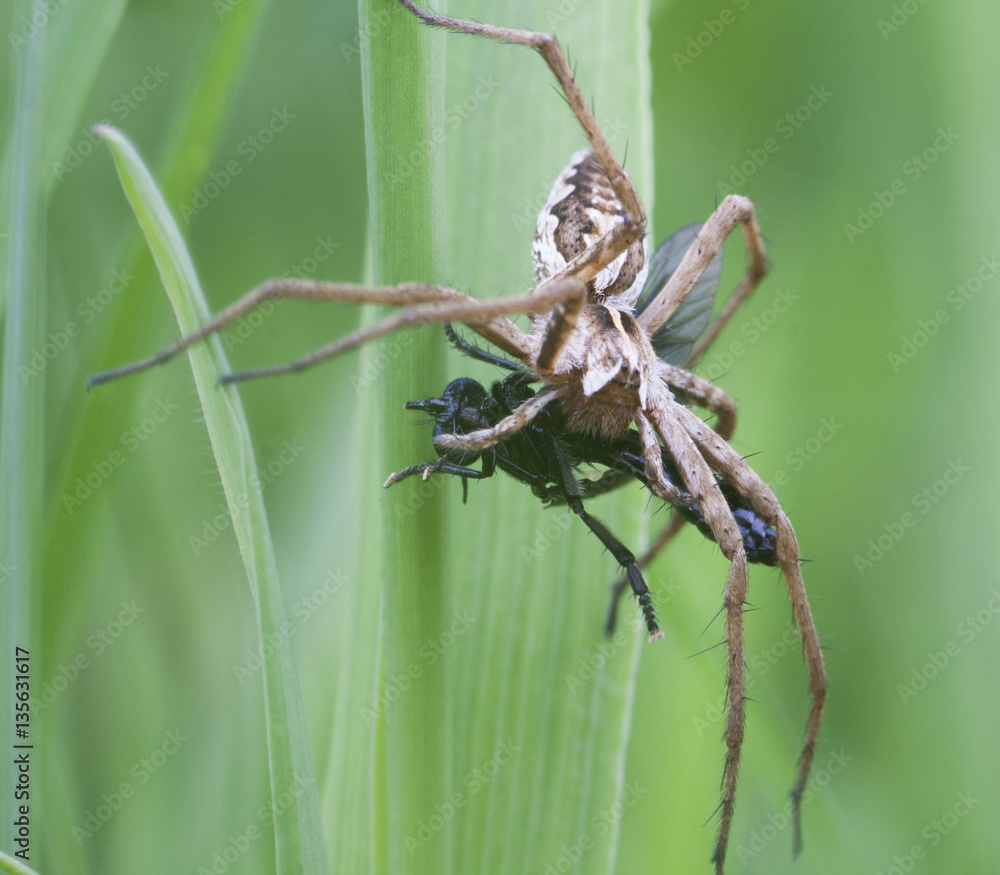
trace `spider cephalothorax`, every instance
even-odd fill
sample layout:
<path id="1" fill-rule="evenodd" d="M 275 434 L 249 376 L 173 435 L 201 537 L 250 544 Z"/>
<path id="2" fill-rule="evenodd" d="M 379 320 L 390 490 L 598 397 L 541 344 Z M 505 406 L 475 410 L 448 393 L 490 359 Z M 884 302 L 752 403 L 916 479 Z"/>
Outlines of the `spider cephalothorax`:
<path id="1" fill-rule="evenodd" d="M 289 279 L 268 280 L 185 337 L 150 358 L 91 378 L 91 386 L 163 362 L 267 300 L 291 298 L 400 306 L 400 311 L 290 364 L 228 375 L 224 382 L 296 371 L 404 327 L 426 323 L 461 322 L 519 362 L 545 386 L 493 425 L 470 431 L 441 432 L 434 441 L 440 451 L 479 453 L 504 442 L 531 423 L 550 404 L 559 403 L 567 435 L 583 434 L 614 442 L 635 425 L 647 486 L 668 504 L 682 501 L 679 489 L 695 501 L 706 526 L 731 564 L 723 594 L 727 672 L 726 754 L 718 836 L 713 857 L 718 874 L 722 872 L 731 827 L 745 720 L 745 672 L 743 617 L 748 585 L 747 553 L 733 509 L 742 504 L 774 531 L 774 556 L 784 578 L 802 642 L 813 700 L 797 780 L 792 790 L 794 847 L 799 845 L 799 809 L 814 754 L 826 695 L 826 679 L 820 647 L 799 567 L 800 558 L 795 533 L 772 491 L 728 444 L 736 422 L 734 405 L 725 393 L 672 360 L 669 322 L 711 268 L 726 237 L 740 226 L 749 250 L 748 272 L 690 357 L 695 360 L 768 271 L 763 243 L 752 203 L 742 196 L 728 195 L 696 233 L 686 253 L 668 270 L 646 253 L 646 215 L 639 195 L 599 127 L 554 36 L 457 19 L 422 10 L 408 0 L 398 2 L 426 24 L 536 49 L 548 65 L 590 143 L 590 150 L 576 153 L 556 182 L 541 218 L 534 248 L 538 284 L 526 295 L 477 300 L 453 288 L 417 282 L 387 288 Z M 651 641 L 661 636 L 641 574 L 628 579 L 642 606 Z M 525 333 L 507 317 L 526 313 L 533 317 L 533 331 Z M 683 482 L 683 491 L 665 473 L 664 452 L 673 462 Z M 689 408 L 699 406 L 716 415 L 714 431 Z M 734 491 L 736 500 L 726 500 L 721 484 Z M 664 282 L 651 282 L 660 272 Z"/>

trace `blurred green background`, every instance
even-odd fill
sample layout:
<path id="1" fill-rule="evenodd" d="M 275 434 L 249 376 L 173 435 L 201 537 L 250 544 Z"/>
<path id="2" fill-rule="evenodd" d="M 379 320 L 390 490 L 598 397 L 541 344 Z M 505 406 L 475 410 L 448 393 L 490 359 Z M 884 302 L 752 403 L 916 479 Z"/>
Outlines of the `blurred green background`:
<path id="1" fill-rule="evenodd" d="M 707 215 L 730 190 L 754 199 L 774 271 L 699 367 L 741 405 L 735 445 L 777 491 L 797 530 L 831 686 L 797 870 L 813 873 L 994 872 L 998 843 L 996 666 L 1000 652 L 1000 578 L 994 569 L 995 407 L 998 241 L 996 224 L 1000 8 L 983 0 L 836 5 L 654 2 L 651 16 L 656 238 Z M 172 200 L 214 310 L 268 276 L 294 274 L 359 282 L 365 270 L 366 204 L 359 42 L 378 39 L 379 21 L 359 28 L 355 3 L 306 3 L 265 9 L 231 92 L 221 93 L 210 154 L 178 155 L 177 135 L 214 39 L 237 16 L 253 17 L 254 2 L 129 3 L 103 49 L 84 104 L 51 150 L 57 163 L 47 228 L 46 350 L 32 379 L 45 380 L 44 561 L 34 606 L 38 624 L 46 749 L 35 775 L 46 797 L 38 869 L 53 872 L 199 871 L 268 801 L 259 679 L 240 676 L 254 649 L 253 609 L 186 362 L 85 395 L 88 373 L 148 354 L 176 336 L 176 323 L 142 246 L 109 159 L 87 131 L 91 122 L 108 119 L 134 139 L 155 172 L 182 181 Z M 329 681 L 351 657 L 340 644 L 350 632 L 349 591 L 367 585 L 359 575 L 360 491 L 378 489 L 354 464 L 354 449 L 366 440 L 356 413 L 365 359 L 349 356 L 301 376 L 243 390 L 290 615 L 299 610 L 294 642 L 318 776 L 323 776 L 336 736 L 338 694 Z M 716 547 L 687 530 L 650 572 L 668 639 L 641 651 L 625 780 L 637 799 L 621 815 L 617 871 L 707 871 L 722 756 L 723 657 L 717 617 L 726 566 Z M 752 698 L 728 872 L 792 872 L 786 808 L 807 709 L 804 673 L 780 576 L 771 569 L 752 569 L 746 645 Z M 229 334 L 226 350 L 236 366 L 285 361 L 352 328 L 359 312 L 288 307 Z M 90 840 L 76 841 L 70 831 L 174 731 L 190 738 Z M 562 0 L 510 25 L 562 31 L 587 20 L 588 0 Z M 466 514 L 477 514 L 476 494 L 494 488 L 524 512 L 537 512 L 528 491 L 498 482 L 474 485 Z M 528 247 L 499 256 L 522 286 L 474 289 L 491 295 L 520 292 L 530 273 Z M 592 538 L 579 535 L 597 578 L 572 584 L 603 588 L 614 569 Z M 489 251 L 493 222 L 511 224 L 484 202 L 467 221 Z M 272 855 L 266 838 L 228 871 L 267 871 Z M 743 269 L 742 243 L 733 241 L 722 288 L 730 288 Z M 589 48 L 581 39 L 568 45 L 585 82 Z M 185 180 L 183 166 L 220 174 L 231 161 L 239 172 Z M 519 148 L 531 148 L 531 133 L 506 116 Z M 483 370 L 450 357 L 449 378 Z M 452 0 L 450 13 L 493 17 Z M 0 42 L 8 71 L 18 40 Z M 525 56 L 532 75 L 548 87 L 541 64 Z M 532 189 L 512 195 L 532 215 Z M 446 84 L 457 99 L 470 90 L 466 80 Z M 458 134 L 447 150 L 475 149 Z M 3 88 L 4 128 L 13 110 Z"/>

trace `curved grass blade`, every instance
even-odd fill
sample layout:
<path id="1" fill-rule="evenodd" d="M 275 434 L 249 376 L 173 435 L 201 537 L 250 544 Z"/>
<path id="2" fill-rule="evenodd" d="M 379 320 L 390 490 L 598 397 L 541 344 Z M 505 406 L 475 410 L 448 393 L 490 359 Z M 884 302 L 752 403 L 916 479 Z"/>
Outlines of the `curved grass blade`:
<path id="1" fill-rule="evenodd" d="M 23 863 L 15 857 L 11 857 L 0 850 L 0 872 L 10 875 L 39 875 L 36 871 Z"/>
<path id="2" fill-rule="evenodd" d="M 189 351 L 200 400 L 256 607 L 260 642 L 275 639 L 285 620 L 274 555 L 251 440 L 236 388 L 217 386 L 219 375 L 229 370 L 220 341 L 215 337 Z M 263 662 L 265 709 L 272 803 L 282 816 L 274 818 L 277 873 L 324 873 L 328 871 L 320 822 L 318 794 L 311 761 L 298 684 L 289 648 L 275 648 Z M 207 318 L 208 310 L 192 262 L 179 231 L 158 189 L 134 148 L 122 134 L 111 127 L 101 126 L 94 129 L 109 144 L 124 189 L 144 233 L 184 334 L 188 333 Z"/>

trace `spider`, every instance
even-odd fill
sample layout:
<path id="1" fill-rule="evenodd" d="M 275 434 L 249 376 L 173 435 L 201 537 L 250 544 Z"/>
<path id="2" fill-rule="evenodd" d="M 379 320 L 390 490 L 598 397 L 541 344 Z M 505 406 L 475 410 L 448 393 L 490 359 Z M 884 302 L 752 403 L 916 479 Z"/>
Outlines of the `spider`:
<path id="1" fill-rule="evenodd" d="M 679 530 L 681 521 L 691 522 L 710 540 L 714 535 L 693 497 L 684 490 L 682 479 L 666 449 L 661 451 L 665 479 L 675 493 L 673 504 L 679 514 L 640 561 L 597 519 L 584 509 L 583 500 L 615 489 L 635 478 L 651 489 L 638 433 L 632 428 L 613 441 L 592 433 L 568 431 L 557 406 L 549 405 L 532 422 L 501 443 L 481 451 L 439 450 L 439 459 L 410 465 L 386 480 L 387 487 L 419 473 L 425 481 L 438 472 L 462 477 L 463 504 L 467 497 L 467 480 L 491 478 L 498 468 L 531 487 L 533 493 L 548 505 L 567 504 L 600 540 L 627 573 L 614 586 L 604 633 L 610 637 L 615 628 L 618 602 L 626 587 L 631 586 L 655 630 L 650 594 L 641 573 Z M 529 385 L 536 378 L 516 364 L 465 342 L 446 324 L 445 329 L 450 340 L 466 354 L 512 371 L 511 375 L 493 384 L 490 391 L 471 378 L 460 378 L 449 383 L 441 397 L 409 402 L 406 408 L 427 412 L 434 418 L 434 442 L 443 434 L 459 435 L 492 426 L 536 395 Z M 716 476 L 739 530 L 749 562 L 777 565 L 775 532 L 742 498 L 738 492 Z M 583 463 L 608 466 L 598 480 L 577 478 L 575 469 Z M 479 471 L 468 466 L 478 460 L 482 463 Z"/>
<path id="2" fill-rule="evenodd" d="M 541 217 L 533 251 L 537 284 L 527 295 L 478 300 L 449 287 L 419 283 L 382 287 L 285 279 L 265 281 L 201 326 L 152 357 L 93 377 L 90 386 L 162 363 L 268 299 L 291 298 L 401 306 L 401 310 L 370 327 L 348 335 L 292 363 L 226 375 L 224 382 L 297 371 L 403 327 L 426 323 L 461 322 L 514 359 L 546 386 L 490 428 L 438 436 L 437 446 L 445 450 L 481 452 L 513 436 L 550 405 L 557 404 L 569 433 L 592 433 L 614 442 L 635 424 L 649 488 L 667 503 L 677 496 L 663 469 L 663 448 L 670 455 L 730 566 L 723 594 L 727 672 L 726 755 L 723 774 L 719 830 L 713 855 L 716 872 L 722 874 L 732 821 L 745 722 L 743 614 L 747 598 L 748 558 L 736 519 L 717 481 L 716 473 L 776 532 L 775 551 L 802 640 L 812 699 L 798 775 L 792 790 L 793 850 L 800 848 L 800 806 L 815 750 L 827 689 L 822 654 L 800 570 L 800 554 L 795 534 L 774 493 L 727 443 L 735 425 L 735 408 L 728 396 L 709 382 L 657 357 L 652 340 L 685 298 L 733 229 L 742 227 L 749 255 L 748 271 L 701 344 L 709 343 L 730 313 L 751 294 L 768 270 L 764 244 L 751 201 L 729 194 L 708 219 L 667 283 L 636 317 L 632 313 L 647 271 L 646 215 L 637 190 L 607 142 L 554 35 L 457 19 L 420 9 L 410 0 L 397 2 L 428 25 L 536 49 L 546 62 L 589 141 L 590 150 L 575 153 L 556 181 Z M 506 317 L 524 312 L 533 319 L 533 329 L 527 334 Z M 717 416 L 715 431 L 687 407 L 696 404 Z M 651 641 L 664 634 L 651 624 Z"/>

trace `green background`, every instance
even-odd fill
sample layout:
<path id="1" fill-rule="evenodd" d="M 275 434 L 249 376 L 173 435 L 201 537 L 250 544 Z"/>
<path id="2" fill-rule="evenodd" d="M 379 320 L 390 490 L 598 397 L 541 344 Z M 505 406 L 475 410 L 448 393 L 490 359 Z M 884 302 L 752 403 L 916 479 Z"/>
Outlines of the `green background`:
<path id="1" fill-rule="evenodd" d="M 817 873 L 994 872 L 997 847 L 996 667 L 1000 649 L 1000 580 L 995 569 L 994 457 L 998 239 L 995 225 L 999 9 L 988 2 L 869 4 L 654 3 L 650 16 L 654 152 L 629 110 L 587 76 L 607 42 L 641 49 L 635 20 L 598 17 L 589 0 L 567 0 L 503 14 L 502 23 L 563 33 L 583 87 L 606 125 L 625 114 L 616 148 L 643 185 L 657 238 L 708 215 L 724 194 L 736 189 L 755 200 L 774 271 L 700 366 L 736 399 L 742 413 L 734 444 L 778 493 L 796 528 L 831 685 L 797 869 Z M 34 834 L 41 872 L 197 871 L 253 822 L 268 797 L 259 672 L 239 678 L 256 645 L 251 600 L 186 362 L 84 394 L 88 373 L 148 354 L 176 336 L 176 324 L 139 240 L 108 155 L 87 137 L 88 124 L 106 118 L 131 136 L 159 178 L 170 167 L 240 168 L 188 223 L 181 210 L 210 179 L 195 177 L 172 200 L 214 310 L 266 277 L 302 271 L 318 278 L 359 281 L 365 276 L 367 216 L 359 38 L 380 40 L 381 19 L 360 30 L 354 3 L 301 3 L 267 9 L 233 88 L 219 93 L 218 136 L 178 159 L 176 136 L 216 33 L 255 5 L 134 3 L 125 9 L 77 115 L 65 121 L 47 219 L 45 338 L 55 351 L 31 380 L 45 380 L 43 519 L 33 597 L 36 692 L 51 687 L 53 703 L 37 714 L 46 744 L 33 773 L 45 804 Z M 308 374 L 243 388 L 289 615 L 329 843 L 345 818 L 365 824 L 369 753 L 343 719 L 357 692 L 345 679 L 371 671 L 377 648 L 378 577 L 369 573 L 381 462 L 371 456 L 379 370 L 372 356 L 346 356 Z M 625 773 L 616 871 L 708 871 L 722 756 L 721 554 L 694 531 L 686 531 L 649 573 L 667 638 L 653 647 L 623 646 L 626 676 L 639 652 Z M 494 70 L 498 85 L 446 139 L 448 254 L 441 278 L 482 296 L 520 293 L 530 282 L 529 247 L 534 211 L 569 151 L 581 145 L 538 60 L 521 50 L 439 35 L 448 42 L 445 108 L 463 100 Z M 440 483 L 420 507 L 446 501 L 445 548 L 464 569 L 501 568 L 476 622 L 551 609 L 579 612 L 592 637 L 577 651 L 560 653 L 554 686 L 600 647 L 600 618 L 615 563 L 559 509 L 543 512 L 525 488 L 499 481 L 471 485 L 468 507 L 460 506 L 457 483 Z M 746 626 L 751 705 L 728 872 L 791 872 L 790 830 L 784 817 L 808 705 L 805 675 L 778 572 L 753 568 Z M 235 367 L 285 361 L 356 326 L 357 309 L 287 304 L 225 343 Z M 504 587 L 502 571 L 551 526 L 581 573 L 541 578 L 530 610 Z M 593 505 L 630 543 L 665 522 L 638 489 Z M 124 780 L 136 784 L 135 796 L 90 838 L 78 843 L 70 832 Z M 536 179 L 498 178 L 476 160 L 491 150 L 545 169 Z M 174 731 L 190 739 L 141 785 L 133 769 Z M 360 832 L 356 848 L 330 848 L 336 871 L 352 871 L 384 837 Z M 229 871 L 268 871 L 274 856 L 266 833 Z M 509 676 L 538 643 L 511 622 Z M 122 460 L 78 504 L 66 498 L 117 453 Z M 263 149 L 251 141 L 279 110 L 294 116 Z M 738 281 L 744 256 L 737 240 L 728 247 L 723 289 Z M 530 815 L 500 795 L 511 843 Z M 450 13 L 495 21 L 501 13 L 452 0 Z M 449 356 L 444 378 L 492 372 Z M 467 697 L 489 710 L 490 675 Z M 485 854 L 481 871 L 525 871 Z M 526 668 L 526 697 L 551 695 Z M 472 762 L 487 761 L 496 744 L 485 733 Z M 578 834 L 545 838 L 571 856 Z M 122 294 L 112 293 L 115 269 L 133 275 Z M 566 146 L 540 125 L 559 117 Z M 8 89 L 3 89 L 4 132 L 13 114 Z M 19 50 L 3 39 L 5 71 Z M 561 858 L 536 855 L 533 873 Z M 413 587 L 433 585 L 414 567 Z"/>

